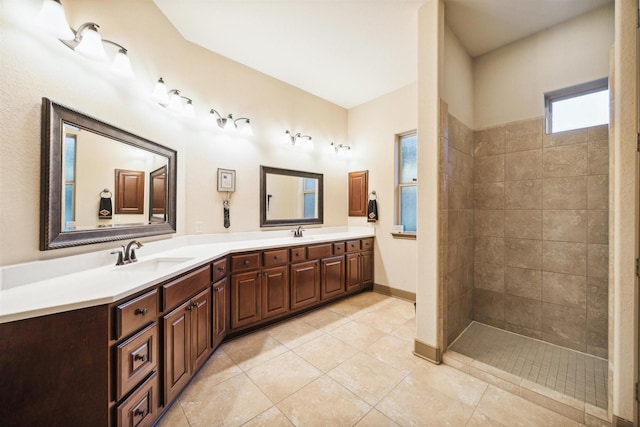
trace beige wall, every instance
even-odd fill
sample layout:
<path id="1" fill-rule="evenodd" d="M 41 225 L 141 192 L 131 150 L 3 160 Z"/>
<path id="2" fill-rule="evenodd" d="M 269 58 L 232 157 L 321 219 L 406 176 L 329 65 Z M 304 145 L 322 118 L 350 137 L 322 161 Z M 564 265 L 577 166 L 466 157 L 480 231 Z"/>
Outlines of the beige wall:
<path id="1" fill-rule="evenodd" d="M 136 76 L 134 80 L 122 80 L 111 74 L 106 66 L 86 59 L 67 48 L 59 41 L 42 33 L 33 23 L 42 3 L 37 0 L 8 0 L 0 2 L 0 56 L 2 60 L 0 74 L 0 128 L 3 138 L 0 148 L 0 265 L 113 248 L 113 243 L 44 252 L 38 252 L 39 229 L 40 121 L 41 97 L 46 97 L 178 151 L 178 235 L 195 232 L 195 223 L 202 220 L 204 233 L 259 230 L 259 164 L 323 173 L 325 177 L 325 226 L 346 225 L 347 161 L 325 149 L 331 141 L 347 144 L 347 110 L 184 41 L 151 0 L 126 1 L 122 0 L 96 1 L 65 0 L 64 5 L 70 25 L 76 28 L 83 22 L 94 21 L 100 24 L 102 37 L 119 42 L 128 48 Z M 153 102 L 150 96 L 156 80 L 163 76 L 168 87 L 180 89 L 184 95 L 192 98 L 198 114 L 198 120 L 180 119 Z M 225 135 L 204 125 L 204 115 L 212 107 L 223 113 L 251 117 L 255 136 L 251 138 Z M 231 206 L 231 229 L 223 229 L 222 197 L 216 192 L 217 168 L 235 169 L 237 183 Z M 317 149 L 305 152 L 282 141 L 285 129 L 313 136 Z"/>
<path id="2" fill-rule="evenodd" d="M 352 146 L 349 167 L 351 171 L 368 169 L 368 189 L 377 193 L 379 221 L 373 225 L 376 229 L 375 272 L 375 283 L 414 293 L 416 292 L 416 241 L 402 238 L 394 238 L 391 234 L 395 220 L 395 140 L 397 134 L 417 129 L 417 86 L 413 84 L 392 93 L 349 110 L 348 124 L 349 128 L 349 139 Z M 349 217 L 349 225 L 363 225 L 368 224 L 365 217 Z"/>
<path id="3" fill-rule="evenodd" d="M 445 26 L 444 41 L 444 66 L 442 99 L 447 103 L 448 109 L 448 113 L 454 116 L 468 127 L 474 129 L 474 74 L 473 61 L 462 45 L 453 31 L 447 26 Z"/>
<path id="4" fill-rule="evenodd" d="M 613 3 L 514 43 L 474 59 L 474 128 L 479 129 L 544 115 L 544 103 L 543 94 L 546 92 L 605 77 L 609 74 L 608 60 L 609 50 L 613 42 Z"/>

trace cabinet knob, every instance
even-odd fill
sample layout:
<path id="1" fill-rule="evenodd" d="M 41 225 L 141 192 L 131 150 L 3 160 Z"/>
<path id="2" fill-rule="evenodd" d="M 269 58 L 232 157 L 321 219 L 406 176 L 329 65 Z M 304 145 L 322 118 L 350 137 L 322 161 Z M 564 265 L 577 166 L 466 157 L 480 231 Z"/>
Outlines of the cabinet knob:
<path id="1" fill-rule="evenodd" d="M 250 263 L 250 261 L 248 260 L 244 260 L 244 265 L 249 265 Z"/>
<path id="2" fill-rule="evenodd" d="M 145 361 L 145 363 L 148 359 L 148 355 L 146 354 L 135 354 L 134 357 L 134 361 Z"/>
<path id="3" fill-rule="evenodd" d="M 299 252 L 296 252 L 295 255 L 297 257 L 301 256 L 300 255 Z"/>
<path id="4" fill-rule="evenodd" d="M 225 268 L 223 267 L 219 267 L 216 269 L 220 272 L 224 272 L 225 270 Z"/>
<path id="5" fill-rule="evenodd" d="M 139 410 L 141 409 L 136 409 L 134 412 L 134 416 L 146 417 L 145 416 L 147 415 L 148 411 L 147 409 Z"/>
<path id="6" fill-rule="evenodd" d="M 274 255 L 274 260 L 278 260 L 279 258 L 280 257 L 276 255 L 275 257 Z"/>
<path id="7" fill-rule="evenodd" d="M 148 310 L 147 308 L 142 308 L 144 309 L 136 309 L 134 313 L 135 315 L 139 315 L 144 316 L 147 314 Z"/>

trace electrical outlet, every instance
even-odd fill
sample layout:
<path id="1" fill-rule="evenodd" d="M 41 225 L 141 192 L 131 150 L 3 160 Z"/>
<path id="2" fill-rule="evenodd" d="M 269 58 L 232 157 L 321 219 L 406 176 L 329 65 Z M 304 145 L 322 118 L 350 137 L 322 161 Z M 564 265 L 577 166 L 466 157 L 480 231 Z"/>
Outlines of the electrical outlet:
<path id="1" fill-rule="evenodd" d="M 202 233 L 203 231 L 203 223 L 202 221 L 199 221 L 195 222 L 195 232 L 198 233 Z"/>

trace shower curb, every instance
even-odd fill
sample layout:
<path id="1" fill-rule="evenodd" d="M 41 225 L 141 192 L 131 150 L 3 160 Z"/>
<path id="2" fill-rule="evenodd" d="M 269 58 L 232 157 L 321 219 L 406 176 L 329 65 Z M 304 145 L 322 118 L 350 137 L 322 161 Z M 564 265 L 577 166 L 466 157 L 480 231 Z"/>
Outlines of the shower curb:
<path id="1" fill-rule="evenodd" d="M 447 350 L 442 357 L 443 363 L 520 397 L 587 426 L 602 427 L 611 427 L 608 411 L 553 390 L 517 376 L 451 350 Z"/>

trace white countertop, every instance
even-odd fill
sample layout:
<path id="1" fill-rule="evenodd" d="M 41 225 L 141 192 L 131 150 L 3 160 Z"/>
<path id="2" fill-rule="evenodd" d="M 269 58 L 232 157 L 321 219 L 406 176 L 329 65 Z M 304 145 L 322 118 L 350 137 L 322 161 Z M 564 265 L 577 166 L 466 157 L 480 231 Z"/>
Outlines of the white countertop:
<path id="1" fill-rule="evenodd" d="M 302 245 L 331 241 L 355 239 L 374 236 L 374 227 L 331 227 L 305 230 L 305 238 L 292 238 L 289 232 L 276 231 L 185 236 L 163 241 L 147 243 L 137 251 L 138 263 L 115 267 L 116 256 L 104 251 L 44 261 L 39 261 L 0 268 L 0 323 L 18 320 L 94 306 L 112 303 L 174 276 L 231 253 L 279 247 Z M 144 268 L 143 263 L 148 266 L 155 260 L 170 259 L 175 262 L 163 265 L 152 271 Z M 114 242 L 115 248 L 123 242 Z"/>

